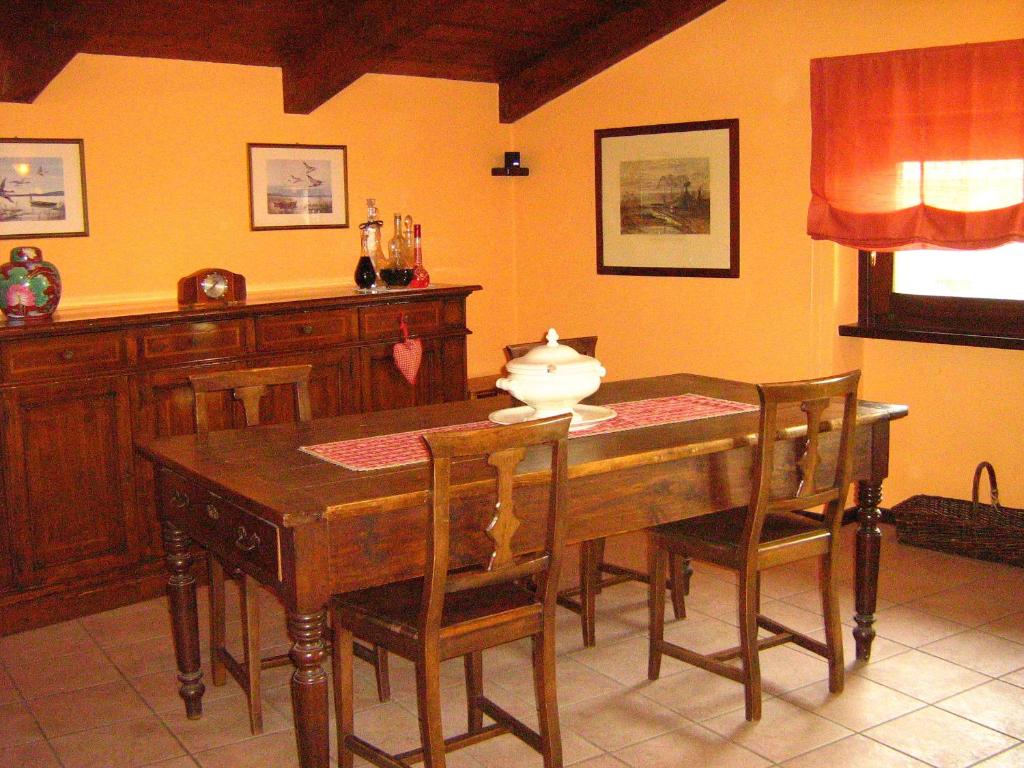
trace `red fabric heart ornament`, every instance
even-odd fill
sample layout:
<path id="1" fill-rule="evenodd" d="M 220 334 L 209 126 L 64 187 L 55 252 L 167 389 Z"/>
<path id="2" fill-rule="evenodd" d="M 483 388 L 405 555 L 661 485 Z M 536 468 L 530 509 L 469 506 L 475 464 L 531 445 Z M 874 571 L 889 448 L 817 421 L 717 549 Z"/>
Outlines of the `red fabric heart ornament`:
<path id="1" fill-rule="evenodd" d="M 393 359 L 398 369 L 410 386 L 414 386 L 421 366 L 423 350 L 422 340 L 415 338 L 409 338 L 407 325 L 403 314 L 400 325 L 404 340 L 393 345 Z"/>

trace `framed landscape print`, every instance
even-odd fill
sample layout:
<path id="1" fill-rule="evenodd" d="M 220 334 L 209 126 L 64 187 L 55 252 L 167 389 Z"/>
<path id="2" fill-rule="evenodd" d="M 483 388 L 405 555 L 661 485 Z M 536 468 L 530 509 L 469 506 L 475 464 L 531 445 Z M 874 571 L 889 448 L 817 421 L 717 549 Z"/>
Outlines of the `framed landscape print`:
<path id="1" fill-rule="evenodd" d="M 596 219 L 597 229 L 597 270 L 599 274 L 685 276 L 735 278 L 739 276 L 739 238 L 738 119 L 706 121 L 595 130 Z"/>
<path id="2" fill-rule="evenodd" d="M 349 226 L 347 190 L 347 148 L 342 145 L 333 146 L 317 145 L 248 144 L 249 166 L 251 229 L 257 230 L 308 228 L 344 228 Z"/>
<path id="3" fill-rule="evenodd" d="M 30 238 L 88 236 L 83 140 L 0 138 L 0 238 Z"/>

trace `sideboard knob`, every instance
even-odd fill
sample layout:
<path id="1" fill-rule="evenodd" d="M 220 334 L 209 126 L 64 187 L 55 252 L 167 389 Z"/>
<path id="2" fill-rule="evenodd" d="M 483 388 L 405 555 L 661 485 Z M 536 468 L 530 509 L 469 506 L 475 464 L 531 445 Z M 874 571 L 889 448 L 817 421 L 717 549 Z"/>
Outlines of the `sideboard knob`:
<path id="1" fill-rule="evenodd" d="M 304 335 L 311 335 L 313 332 L 313 326 L 309 324 L 301 325 L 301 333 Z"/>
<path id="2" fill-rule="evenodd" d="M 74 351 L 70 349 L 65 349 L 60 355 L 62 360 L 67 361 L 71 361 L 74 357 Z"/>

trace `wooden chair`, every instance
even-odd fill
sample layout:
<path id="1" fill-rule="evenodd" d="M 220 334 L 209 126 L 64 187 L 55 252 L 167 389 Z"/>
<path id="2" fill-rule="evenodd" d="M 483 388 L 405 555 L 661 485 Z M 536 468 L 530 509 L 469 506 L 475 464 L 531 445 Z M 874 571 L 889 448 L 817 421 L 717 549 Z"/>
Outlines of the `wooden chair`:
<path id="1" fill-rule="evenodd" d="M 579 557 L 579 586 L 561 591 L 558 597 L 558 604 L 580 615 L 584 647 L 593 647 L 596 643 L 596 596 L 603 588 L 628 581 L 649 582 L 648 574 L 632 568 L 605 562 L 604 558 L 606 538 L 581 542 Z M 691 571 L 688 558 L 672 557 L 669 563 L 668 587 L 671 591 L 675 618 L 682 618 L 685 614 L 684 595 L 688 593 Z M 569 347 L 584 355 L 595 356 L 598 336 L 559 338 L 558 342 Z M 520 357 L 545 341 L 520 343 L 507 345 L 504 349 L 507 362 Z"/>
<path id="2" fill-rule="evenodd" d="M 260 670 L 292 663 L 289 654 L 283 654 L 265 658 L 260 658 L 260 619 L 257 581 L 243 572 L 237 575 L 240 599 L 243 657 L 241 663 L 226 649 L 225 572 L 224 564 L 210 552 L 208 560 L 210 587 L 210 631 L 212 679 L 215 685 L 223 685 L 226 681 L 225 672 L 229 672 L 246 693 L 252 734 L 262 733 L 262 702 L 260 692 Z M 211 407 L 228 395 L 227 412 L 230 418 L 233 410 L 232 401 L 241 401 L 246 427 L 260 424 L 260 402 L 272 386 L 287 385 L 292 386 L 295 421 L 308 422 L 312 417 L 308 382 L 311 368 L 308 364 L 243 370 L 223 371 L 189 376 L 195 397 L 195 415 L 197 434 L 209 434 Z M 357 654 L 375 666 L 379 699 L 384 702 L 390 698 L 386 651 L 359 646 Z"/>
<path id="3" fill-rule="evenodd" d="M 752 471 L 752 489 L 749 505 L 652 528 L 652 583 L 664 577 L 667 553 L 681 554 L 735 570 L 738 576 L 740 646 L 704 655 L 663 640 L 664 590 L 649 589 L 650 624 L 649 679 L 658 679 L 663 653 L 744 684 L 746 720 L 761 719 L 759 650 L 790 642 L 827 658 L 829 669 L 829 690 L 838 694 L 844 686 L 843 650 L 837 597 L 835 593 L 836 571 L 834 560 L 852 469 L 853 439 L 856 416 L 856 395 L 860 371 L 815 380 L 758 385 L 761 407 L 759 432 Z M 818 558 L 825 633 L 824 644 L 760 613 L 760 574 L 764 569 L 812 557 Z M 775 462 L 788 464 L 791 441 L 779 440 L 779 411 L 804 414 L 808 433 L 799 456 L 792 456 L 801 479 L 780 490 Z M 835 467 L 821 465 L 818 447 L 823 434 L 839 429 L 839 447 Z M 834 413 L 824 413 L 832 400 L 842 399 L 841 426 Z M 801 513 L 823 505 L 824 514 Z M 773 634 L 758 639 L 759 627 Z M 725 663 L 737 657 L 742 661 L 739 667 Z"/>
<path id="4" fill-rule="evenodd" d="M 515 425 L 466 431 L 425 434 L 432 457 L 430 508 L 426 534 L 426 577 L 336 596 L 332 602 L 335 641 L 333 659 L 339 767 L 351 768 L 355 754 L 383 768 L 394 768 L 422 760 L 428 768 L 445 768 L 447 752 L 510 732 L 541 753 L 545 768 L 559 768 L 562 762 L 555 679 L 555 607 L 565 525 L 568 414 Z M 415 662 L 421 747 L 393 756 L 353 734 L 352 636 L 368 640 Z M 527 637 L 531 638 L 539 734 L 483 695 L 482 650 Z M 548 512 L 533 519 L 518 519 L 512 497 L 516 470 L 530 446 L 544 446 L 550 453 L 550 474 L 547 480 Z M 468 707 L 468 732 L 447 739 L 443 738 L 439 681 L 441 661 L 463 655 Z M 463 504 L 459 513 L 451 514 L 453 462 L 460 477 L 477 480 L 483 471 L 497 480 Z M 471 565 L 448 571 L 453 549 L 462 564 L 471 559 Z M 541 550 L 518 556 L 513 550 L 526 545 Z M 544 487 L 531 483 L 530 493 L 543 493 Z M 544 471 L 544 464 L 533 462 L 534 472 Z M 496 722 L 484 726 L 484 714 Z M 527 588 L 531 577 L 536 589 Z"/>

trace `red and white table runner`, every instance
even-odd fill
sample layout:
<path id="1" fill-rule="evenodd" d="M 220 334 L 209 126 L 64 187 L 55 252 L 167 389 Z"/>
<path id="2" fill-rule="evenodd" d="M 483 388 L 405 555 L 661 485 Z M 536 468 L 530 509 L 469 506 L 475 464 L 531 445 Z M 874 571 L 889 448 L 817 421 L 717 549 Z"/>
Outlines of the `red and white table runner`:
<path id="1" fill-rule="evenodd" d="M 429 460 L 429 452 L 421 435 L 431 432 L 466 430 L 494 426 L 489 420 L 470 423 L 362 438 L 300 447 L 301 451 L 350 470 L 361 471 L 375 470 L 425 462 Z M 694 394 L 682 394 L 673 396 L 610 404 L 617 415 L 588 429 L 570 433 L 570 438 L 575 438 L 746 412 L 757 411 L 758 405 L 731 401 Z"/>

